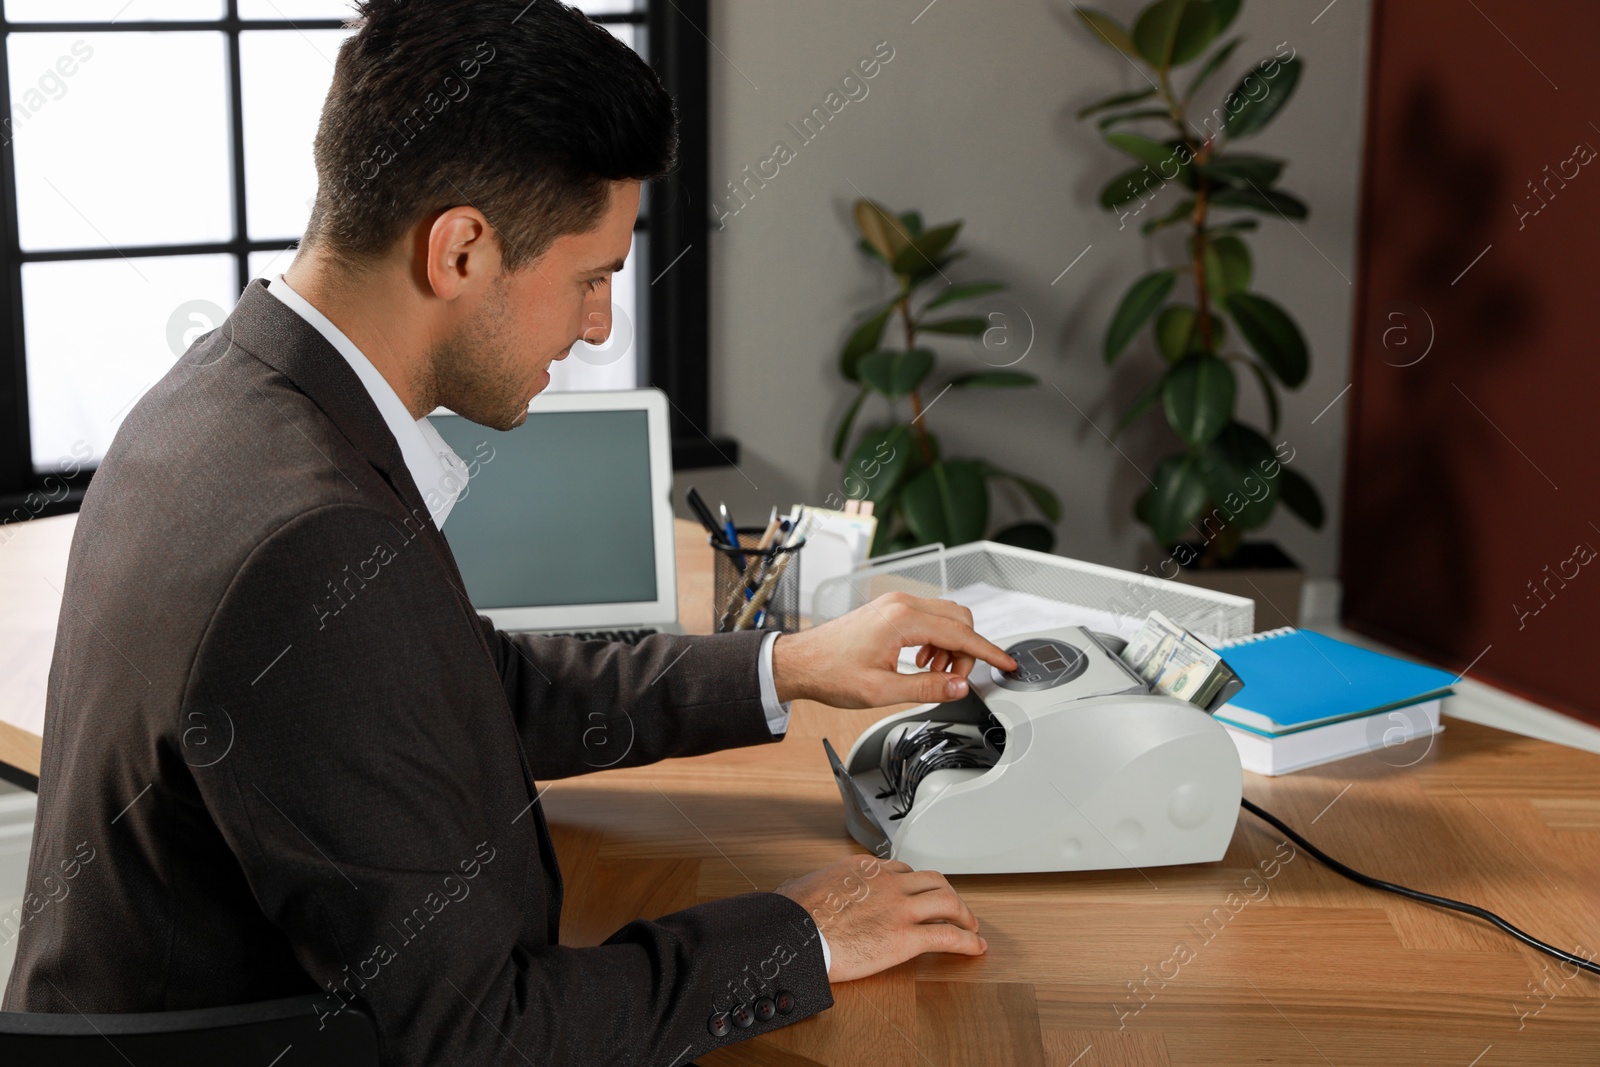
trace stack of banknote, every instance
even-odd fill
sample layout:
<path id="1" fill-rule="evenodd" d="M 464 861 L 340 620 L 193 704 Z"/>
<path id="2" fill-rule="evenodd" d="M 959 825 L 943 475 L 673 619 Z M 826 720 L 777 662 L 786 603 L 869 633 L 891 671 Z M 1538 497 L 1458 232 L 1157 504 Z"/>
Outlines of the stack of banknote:
<path id="1" fill-rule="evenodd" d="M 1234 675 L 1218 654 L 1193 635 L 1157 611 L 1153 611 L 1122 653 L 1123 660 L 1148 684 L 1158 691 L 1206 707 Z"/>

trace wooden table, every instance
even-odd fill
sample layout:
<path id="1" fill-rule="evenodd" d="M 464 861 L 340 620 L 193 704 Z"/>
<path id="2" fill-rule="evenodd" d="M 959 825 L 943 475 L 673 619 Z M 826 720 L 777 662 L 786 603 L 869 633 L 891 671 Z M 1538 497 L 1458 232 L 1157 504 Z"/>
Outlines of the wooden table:
<path id="1" fill-rule="evenodd" d="M 1437 1064 L 1455 1067 L 1600 1062 L 1600 980 L 1559 966 L 1476 920 L 1361 888 L 1299 854 L 1273 867 L 1282 836 L 1245 813 L 1221 863 L 1130 871 L 952 879 L 979 918 L 990 948 L 982 958 L 928 955 L 870 979 L 834 986 L 834 1009 L 698 1061 L 703 1065 L 1044 1065 Z M 1559 947 L 1592 954 L 1600 943 L 1600 756 L 1453 720 L 1417 765 L 1401 769 L 1372 754 L 1274 780 L 1246 774 L 1245 793 L 1335 856 L 1368 873 L 1485 906 Z M 845 832 L 841 803 L 819 740 L 826 735 L 841 753 L 881 712 L 846 712 L 799 702 L 785 742 L 555 782 L 544 796 L 568 888 L 562 942 L 595 945 L 627 921 L 778 883 L 860 849 Z M 709 630 L 710 555 L 697 528 L 683 522 L 679 540 L 682 617 L 690 629 Z"/>
<path id="2" fill-rule="evenodd" d="M 1563 968 L 1476 921 L 1355 886 L 1300 855 L 1272 867 L 1283 838 L 1244 814 L 1221 863 L 1130 871 L 952 879 L 979 917 L 990 948 L 982 959 L 929 955 L 864 981 L 834 986 L 835 1008 L 772 1034 L 699 1059 L 703 1065 L 1044 1065 L 1437 1064 L 1457 1067 L 1600 1062 L 1600 980 Z M 1600 756 L 1453 720 L 1420 763 L 1401 769 L 1372 754 L 1274 780 L 1246 774 L 1245 793 L 1335 856 L 1373 875 L 1480 904 L 1563 949 L 1589 954 L 1600 948 Z M 819 740 L 826 735 L 842 753 L 881 712 L 845 712 L 800 702 L 783 743 L 557 781 L 543 795 L 567 884 L 563 943 L 595 945 L 628 921 L 779 883 L 861 849 L 845 833 L 841 803 Z M 46 578 L 59 586 L 69 525 L 40 519 L 30 541 L 0 545 L 0 591 L 26 597 L 54 631 Z M 678 523 L 680 615 L 690 630 L 710 630 L 710 553 L 697 526 Z M 37 773 L 39 733 L 0 721 L 0 759 Z M 38 629 L 8 600 L 8 626 Z"/>

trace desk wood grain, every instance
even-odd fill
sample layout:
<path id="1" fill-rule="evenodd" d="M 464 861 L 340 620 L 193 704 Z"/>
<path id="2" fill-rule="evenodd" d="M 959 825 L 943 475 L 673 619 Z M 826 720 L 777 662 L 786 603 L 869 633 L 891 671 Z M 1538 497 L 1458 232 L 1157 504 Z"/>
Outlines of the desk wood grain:
<path id="1" fill-rule="evenodd" d="M 982 959 L 928 955 L 870 979 L 835 986 L 833 1010 L 700 1060 L 704 1067 L 838 1065 L 1164 1065 L 1333 1064 L 1339 1067 L 1427 1063 L 1457 1067 L 1596 1062 L 1600 1043 L 1600 980 L 1565 969 L 1470 919 L 1358 887 L 1285 848 L 1280 834 L 1245 814 L 1220 863 L 1136 871 L 954 878 L 979 918 L 990 949 Z M 1370 874 L 1482 905 L 1562 948 L 1590 955 L 1600 940 L 1600 756 L 1453 720 L 1423 754 L 1371 754 L 1275 780 L 1246 774 L 1246 794 L 1333 854 Z M 842 753 L 880 712 L 845 712 L 799 701 L 784 743 L 552 782 L 543 796 L 567 885 L 562 941 L 577 946 L 597 944 L 625 922 L 777 883 L 861 850 L 845 833 L 840 801 L 819 740 L 826 735 Z M 711 557 L 702 531 L 678 522 L 680 617 L 694 633 L 710 630 Z M 37 773 L 40 737 L 0 721 L 0 759 Z"/>
<path id="2" fill-rule="evenodd" d="M 928 955 L 867 980 L 834 986 L 836 1007 L 818 1016 L 699 1060 L 704 1065 L 1036 1065 L 1441 1064 L 1455 1067 L 1596 1062 L 1600 1046 L 1600 980 L 1566 969 L 1471 919 L 1362 888 L 1329 872 L 1246 813 L 1220 863 L 1133 871 L 953 878 L 979 918 L 990 948 L 982 959 Z M 1373 875 L 1483 905 L 1559 947 L 1588 955 L 1600 948 L 1600 756 L 1453 720 L 1428 748 L 1359 757 L 1275 780 L 1246 774 L 1245 793 L 1335 856 Z M 826 735 L 842 753 L 881 713 L 841 711 L 801 702 L 784 743 L 554 782 L 544 798 L 568 887 L 563 943 L 594 945 L 628 920 L 778 883 L 861 849 L 845 833 L 841 804 L 819 740 Z M 707 609 L 683 612 L 690 629 L 709 629 L 710 558 L 696 527 L 680 526 L 680 589 Z"/>

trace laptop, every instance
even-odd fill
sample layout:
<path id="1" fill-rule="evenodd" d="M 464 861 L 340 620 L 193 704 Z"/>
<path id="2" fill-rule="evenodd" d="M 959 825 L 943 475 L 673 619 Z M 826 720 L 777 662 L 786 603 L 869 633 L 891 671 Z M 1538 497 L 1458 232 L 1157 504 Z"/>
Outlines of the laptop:
<path id="1" fill-rule="evenodd" d="M 446 411 L 430 415 L 430 422 L 468 467 L 471 479 L 442 526 L 474 607 L 503 630 L 632 642 L 655 632 L 684 633 L 678 620 L 668 402 L 658 389 L 624 391 L 543 393 L 533 400 L 526 422 L 511 431 L 493 430 Z"/>

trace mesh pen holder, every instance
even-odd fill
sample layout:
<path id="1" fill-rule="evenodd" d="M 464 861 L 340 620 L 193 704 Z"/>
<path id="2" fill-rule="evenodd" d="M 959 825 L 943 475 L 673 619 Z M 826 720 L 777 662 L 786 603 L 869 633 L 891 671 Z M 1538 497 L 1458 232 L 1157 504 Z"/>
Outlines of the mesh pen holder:
<path id="1" fill-rule="evenodd" d="M 716 632 L 754 629 L 796 632 L 800 627 L 800 550 L 805 544 L 804 538 L 794 545 L 763 550 L 757 547 L 766 527 L 742 527 L 737 529 L 738 547 L 731 546 L 714 539 L 709 540 L 715 556 L 713 580 L 713 627 Z"/>

